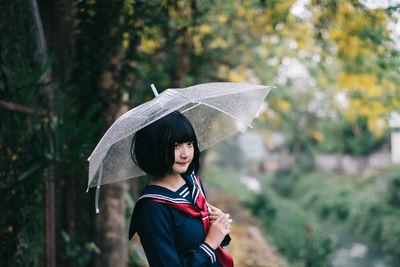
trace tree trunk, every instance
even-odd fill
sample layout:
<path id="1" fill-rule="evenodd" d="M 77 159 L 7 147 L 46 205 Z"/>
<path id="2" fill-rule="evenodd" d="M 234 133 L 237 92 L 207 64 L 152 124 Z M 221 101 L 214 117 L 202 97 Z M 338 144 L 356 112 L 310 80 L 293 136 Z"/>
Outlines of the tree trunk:
<path id="1" fill-rule="evenodd" d="M 52 162 L 46 169 L 45 198 L 45 223 L 46 253 L 46 267 L 56 267 L 56 246 L 55 237 L 56 233 L 55 218 L 55 198 L 54 191 L 55 193 L 54 177 L 54 165 Z M 32 5 L 33 7 L 37 32 L 37 42 L 40 54 L 45 64 L 46 64 L 48 59 L 47 46 L 38 5 L 36 0 L 32 0 Z M 46 84 L 46 92 L 48 100 L 48 117 L 51 122 L 54 116 L 53 103 L 54 105 L 54 95 L 55 95 L 53 86 L 51 82 L 51 68 L 48 68 L 45 73 L 42 81 Z M 50 155 L 54 160 L 55 156 L 53 137 L 52 131 L 48 125 L 46 130 L 47 134 L 49 150 Z"/>
<path id="2" fill-rule="evenodd" d="M 119 116 L 128 110 L 127 104 L 126 94 L 121 94 L 124 83 L 121 73 L 123 57 L 125 52 L 122 43 L 122 31 L 123 17 L 122 13 L 124 1 L 111 1 L 106 0 L 97 2 L 96 15 L 94 19 L 95 25 L 100 28 L 100 25 L 105 24 L 101 30 L 102 35 L 100 40 L 98 40 L 101 46 L 98 51 L 100 58 L 98 64 L 101 71 L 96 78 L 96 86 L 101 93 L 104 107 L 101 115 L 102 119 L 106 121 L 108 126 L 112 124 Z M 125 267 L 127 262 L 127 233 L 125 219 L 125 182 L 119 182 L 105 185 L 101 189 L 99 203 L 100 213 L 95 215 L 94 224 L 95 235 L 94 237 L 96 244 L 101 251 L 100 255 L 95 256 L 94 263 L 95 267 Z"/>
<path id="3" fill-rule="evenodd" d="M 125 201 L 124 197 L 125 185 L 125 181 L 112 184 L 106 185 L 101 188 L 101 195 L 100 193 L 101 200 L 99 205 L 100 213 L 96 215 L 94 223 L 96 235 L 95 237 L 96 243 L 101 250 L 101 254 L 95 257 L 94 266 L 99 267 L 122 267 L 126 266 L 127 254 L 127 236 L 125 220 Z"/>
<path id="4" fill-rule="evenodd" d="M 179 46 L 178 58 L 177 62 L 176 71 L 176 78 L 174 82 L 175 87 L 181 88 L 185 87 L 185 78 L 189 69 L 190 65 L 190 59 L 189 61 L 190 53 L 190 39 L 191 41 L 190 33 L 186 30 L 185 30 L 182 37 L 182 41 Z"/>
<path id="5" fill-rule="evenodd" d="M 81 1 L 58 0 L 54 2 L 49 0 L 37 0 L 41 2 L 46 15 L 46 28 L 50 41 L 50 51 L 54 51 L 54 64 L 58 82 L 75 104 L 72 108 L 77 116 L 84 117 L 94 105 L 100 106 L 98 117 L 94 118 L 92 122 L 105 121 L 108 126 L 118 117 L 118 113 L 124 111 L 127 107 L 122 105 L 122 89 L 124 85 L 124 81 L 121 75 L 122 61 L 124 57 L 124 50 L 122 46 L 122 33 L 124 0 L 98 0 L 92 3 Z M 101 251 L 100 255 L 94 254 L 94 266 L 106 266 L 125 267 L 127 260 L 127 236 L 125 220 L 124 182 L 102 186 L 100 194 L 100 213 L 93 217 L 93 239 Z M 74 228 L 78 219 L 81 209 L 77 206 L 83 198 L 78 190 L 82 190 L 82 181 L 84 177 L 66 177 L 64 186 L 65 202 L 63 216 L 63 225 L 73 241 L 80 238 L 79 243 L 89 241 L 79 237 L 79 230 Z M 79 31 L 73 32 L 79 22 Z M 72 260 L 68 266 L 75 266 Z"/>
<path id="6" fill-rule="evenodd" d="M 192 50 L 192 38 L 191 34 L 187 28 L 183 30 L 180 43 L 178 43 L 177 51 L 178 55 L 177 56 L 177 60 L 174 77 L 174 86 L 181 88 L 185 87 L 185 79 L 190 68 L 190 58 Z M 187 21 L 188 19 L 188 24 L 192 26 L 196 24 L 198 4 L 196 0 L 192 0 L 182 12 L 186 13 Z"/>
<path id="7" fill-rule="evenodd" d="M 37 0 L 39 4 L 48 47 L 49 54 L 53 56 L 52 69 L 52 78 L 50 82 L 56 81 L 57 87 L 59 91 L 66 92 L 68 87 L 68 81 L 73 64 L 75 48 L 74 50 L 75 37 L 76 15 L 77 9 L 75 1 L 63 0 Z M 75 171 L 64 172 L 57 169 L 54 176 L 58 183 L 55 185 L 64 184 L 55 188 L 53 182 L 51 191 L 55 191 L 57 198 L 58 202 L 56 209 L 61 210 L 54 219 L 57 225 L 56 234 L 62 230 L 66 232 L 73 242 L 83 242 L 90 238 L 90 234 L 84 237 L 80 237 L 77 233 L 77 225 L 83 225 L 77 219 L 81 211 L 78 207 L 78 203 L 83 203 L 78 197 L 83 195 L 76 191 L 81 190 L 83 183 L 78 181 L 84 181 Z M 78 265 L 73 260 L 67 259 L 64 250 L 65 242 L 59 242 L 57 246 L 59 250 L 57 261 L 58 265 L 73 267 Z M 69 166 L 69 170 L 75 170 L 74 166 Z M 55 199 L 51 200 L 54 206 Z"/>
<path id="8" fill-rule="evenodd" d="M 54 60 L 52 64 L 53 74 L 53 79 L 57 81 L 57 85 L 62 88 L 65 86 L 66 82 L 70 77 L 70 72 L 73 66 L 74 55 L 75 51 L 74 47 L 77 21 L 76 20 L 77 7 L 76 1 L 64 0 L 38 0 L 43 22 L 43 26 L 46 34 L 46 39 L 48 43 L 48 48 L 49 54 L 54 56 Z"/>
<path id="9" fill-rule="evenodd" d="M 102 187 L 101 190 L 99 205 L 100 213 L 95 216 L 95 241 L 101 251 L 101 254 L 95 257 L 94 265 L 97 267 L 109 266 L 116 267 L 122 267 L 126 266 L 127 256 L 127 235 L 125 219 L 125 196 L 124 198 L 126 184 L 125 181 L 109 184 Z M 113 116 L 109 116 L 110 122 L 115 120 L 124 113 L 128 111 L 127 101 L 128 95 L 125 92 L 121 100 L 121 105 L 114 105 L 114 108 L 120 107 L 119 111 Z M 107 74 L 103 77 L 109 77 Z"/>

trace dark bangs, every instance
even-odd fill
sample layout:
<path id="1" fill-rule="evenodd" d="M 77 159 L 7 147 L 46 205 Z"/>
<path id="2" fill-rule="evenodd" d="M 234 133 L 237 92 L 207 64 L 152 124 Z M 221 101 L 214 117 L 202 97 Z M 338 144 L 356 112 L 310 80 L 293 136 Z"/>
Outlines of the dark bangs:
<path id="1" fill-rule="evenodd" d="M 172 134 L 171 138 L 174 144 L 177 143 L 179 144 L 191 141 L 197 143 L 197 140 L 195 132 L 191 124 L 188 119 L 181 114 L 179 112 L 179 114 L 175 119 L 174 124 L 175 124 L 173 128 L 174 130 Z"/>

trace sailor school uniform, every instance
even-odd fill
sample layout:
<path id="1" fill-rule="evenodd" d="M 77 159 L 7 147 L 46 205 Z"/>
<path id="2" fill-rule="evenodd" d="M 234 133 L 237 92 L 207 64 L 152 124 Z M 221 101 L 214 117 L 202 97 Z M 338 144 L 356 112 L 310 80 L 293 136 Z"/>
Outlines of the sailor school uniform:
<path id="1" fill-rule="evenodd" d="M 223 250 L 222 246 L 229 245 L 230 237 L 226 236 L 220 247 L 215 250 L 204 242 L 207 233 L 210 227 L 208 215 L 208 208 L 203 188 L 200 180 L 197 175 L 192 174 L 185 177 L 183 177 L 187 183 L 175 192 L 163 187 L 155 185 L 147 185 L 135 206 L 130 225 L 129 232 L 129 240 L 133 237 L 135 233 L 138 233 L 147 258 L 150 266 L 155 267 L 169 266 L 173 267 L 182 266 L 188 266 L 195 267 L 199 266 L 226 267 L 233 267 L 233 258 Z"/>

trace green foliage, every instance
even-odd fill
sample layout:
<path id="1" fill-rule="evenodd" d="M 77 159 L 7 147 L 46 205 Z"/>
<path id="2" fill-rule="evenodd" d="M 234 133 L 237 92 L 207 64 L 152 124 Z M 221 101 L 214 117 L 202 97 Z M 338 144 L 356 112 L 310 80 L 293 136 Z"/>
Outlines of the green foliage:
<path id="1" fill-rule="evenodd" d="M 38 55 L 31 1 L 12 2 L 13 13 L 8 16 L 1 16 L 0 23 L 1 36 L 0 43 L 0 97 L 2 101 L 23 106 L 32 109 L 31 113 L 1 107 L 0 115 L 2 123 L 1 127 L 0 156 L 0 193 L 2 201 L 0 225 L 2 238 L 0 243 L 1 265 L 8 266 L 43 266 L 45 247 L 45 219 L 44 208 L 45 192 L 44 185 L 49 176 L 48 169 L 50 165 L 55 168 L 56 208 L 56 235 L 66 237 L 62 229 L 74 229 L 73 234 L 69 233 L 68 240 L 57 239 L 58 257 L 69 261 L 75 260 L 79 264 L 87 264 L 90 260 L 90 251 L 93 246 L 90 235 L 91 219 L 88 209 L 92 204 L 89 194 L 78 194 L 76 190 L 83 192 L 86 185 L 87 169 L 86 158 L 97 140 L 95 134 L 103 124 L 93 116 L 99 111 L 97 106 L 87 106 L 87 113 L 78 114 L 76 102 L 64 91 L 59 90 L 61 82 L 52 84 L 56 92 L 53 109 L 55 116 L 48 119 L 49 96 L 42 79 L 43 75 L 54 62 L 53 57 L 45 63 Z M 72 216 L 71 208 L 77 212 L 80 217 Z"/>
<path id="2" fill-rule="evenodd" d="M 400 219 L 400 213 L 398 209 L 398 205 L 396 201 L 398 192 L 398 186 L 397 186 L 400 169 L 393 169 L 390 173 L 384 174 L 378 174 L 374 176 L 366 183 L 361 187 L 362 193 L 355 197 L 356 206 L 353 206 L 352 212 L 349 217 L 349 222 L 353 230 L 360 235 L 364 236 L 370 240 L 381 244 L 382 248 L 391 254 L 396 260 L 400 261 L 400 238 L 399 240 L 400 228 L 398 222 Z M 372 190 L 370 185 L 374 185 Z"/>
<path id="3" fill-rule="evenodd" d="M 274 178 L 260 177 L 266 182 L 261 193 L 245 201 L 244 204 L 259 218 L 266 224 L 267 232 L 282 254 L 295 264 L 307 266 L 330 266 L 329 255 L 338 247 L 329 236 L 338 231 L 350 232 L 362 239 L 373 244 L 377 244 L 394 258 L 399 260 L 400 239 L 398 238 L 400 229 L 397 223 L 400 219 L 400 212 L 398 211 L 399 169 L 394 168 L 391 172 L 378 174 L 368 178 L 363 178 L 347 176 L 336 176 L 328 173 L 312 172 L 302 172 L 298 170 L 285 170 L 277 172 Z"/>
<path id="4" fill-rule="evenodd" d="M 321 121 L 317 127 L 320 132 L 324 136 L 323 140 L 318 143 L 317 150 L 323 153 L 339 153 L 351 155 L 368 155 L 380 149 L 386 144 L 388 143 L 389 135 L 388 133 L 378 137 L 368 129 L 367 124 L 365 119 L 359 119 L 353 123 L 343 117 L 342 119 L 329 121 Z"/>
<path id="5" fill-rule="evenodd" d="M 226 190 L 233 193 L 241 200 L 243 205 L 249 209 L 265 226 L 266 230 L 266 235 L 270 238 L 272 243 L 277 246 L 279 252 L 295 266 L 329 266 L 329 257 L 335 248 L 329 232 L 324 231 L 318 224 L 317 218 L 298 204 L 290 202 L 279 194 L 270 189 L 269 182 L 264 185 L 261 193 L 255 193 L 245 188 L 240 182 L 237 172 L 233 172 L 231 168 L 226 168 L 218 167 L 209 162 L 202 171 L 202 176 L 207 183 Z M 270 181 L 272 178 L 264 174 L 260 181 Z M 283 172 L 280 176 L 282 178 Z"/>
<path id="6" fill-rule="evenodd" d="M 262 220 L 268 225 L 272 223 L 276 216 L 277 211 L 276 204 L 274 204 L 270 197 L 266 194 L 259 193 L 259 194 L 254 195 L 254 197 L 249 200 L 243 202 L 244 206 L 248 208 L 256 217 Z"/>
<path id="7" fill-rule="evenodd" d="M 399 208 L 400 206 L 400 174 L 399 172 L 395 172 L 386 179 L 388 179 L 387 184 L 388 192 L 386 196 L 387 200 L 387 203 L 394 207 L 395 209 L 396 207 Z"/>
<path id="8" fill-rule="evenodd" d="M 334 251 L 335 246 L 330 236 L 330 233 L 323 230 L 314 215 L 295 203 L 289 201 L 273 192 L 271 189 L 264 188 L 261 194 L 255 196 L 255 199 L 245 203 L 257 217 L 266 225 L 267 235 L 271 238 L 273 243 L 278 247 L 280 253 L 286 258 L 295 266 L 330 266 L 329 257 Z"/>
<path id="9" fill-rule="evenodd" d="M 82 245 L 72 240 L 68 233 L 64 231 L 61 231 L 62 238 L 65 243 L 65 256 L 67 260 L 71 259 L 76 263 L 82 266 L 83 266 L 87 265 L 90 261 L 93 253 L 100 254 L 101 252 L 97 246 L 92 242 L 85 243 L 82 247 Z"/>
<path id="10" fill-rule="evenodd" d="M 271 185 L 274 190 L 279 194 L 286 197 L 290 197 L 293 192 L 293 184 L 297 182 L 299 178 L 299 174 L 289 169 L 281 169 L 283 170 L 278 170 L 275 174 L 274 178 L 271 182 Z"/>
<path id="11" fill-rule="evenodd" d="M 214 186 L 231 192 L 236 195 L 239 199 L 243 200 L 251 198 L 254 193 L 243 186 L 243 185 L 239 180 L 242 174 L 240 171 L 236 171 L 231 168 L 224 168 L 214 164 L 210 162 L 205 165 L 208 167 L 201 168 L 200 173 L 200 177 L 209 184 Z"/>
<path id="12" fill-rule="evenodd" d="M 305 247 L 302 251 L 304 259 L 304 266 L 308 267 L 317 266 L 331 266 L 329 259 L 329 257 L 333 251 L 333 240 L 320 232 L 314 231 L 306 226 L 306 238 Z"/>
<path id="13" fill-rule="evenodd" d="M 298 203 L 304 210 L 316 217 L 321 224 L 331 228 L 331 231 L 339 230 L 353 232 L 361 238 L 369 240 L 369 242 L 381 244 L 381 248 L 385 250 L 395 258 L 400 260 L 398 234 L 400 229 L 395 222 L 400 220 L 400 213 L 398 210 L 398 187 L 399 169 L 394 169 L 386 174 L 377 174 L 369 178 L 362 179 L 355 177 L 342 177 L 329 174 L 316 172 L 312 173 L 302 173 L 297 180 L 292 180 L 292 190 L 288 200 Z"/>
<path id="14" fill-rule="evenodd" d="M 45 169 L 52 159 L 48 157 L 49 145 L 47 139 L 49 128 L 49 121 L 43 117 L 2 109 L 0 113 L 1 126 L 0 143 L 0 195 L 2 200 L 0 226 L 1 231 L 0 254 L 0 265 L 9 266 L 41 266 L 44 250 L 44 186 L 46 173 Z M 29 5 L 16 5 L 15 8 L 21 12 L 20 22 L 14 21 L 17 17 L 10 17 L 11 21 L 7 21 L 8 27 L 1 27 L 1 36 L 9 36 L 9 38 L 2 38 L 0 42 L 0 56 L 0 98 L 5 101 L 22 105 L 38 110 L 44 110 L 43 88 L 40 83 L 42 77 L 46 69 L 35 56 L 35 45 L 28 41 L 33 35 L 30 9 Z M 1 16 L 0 24 L 4 24 L 4 18 L 9 16 Z"/>

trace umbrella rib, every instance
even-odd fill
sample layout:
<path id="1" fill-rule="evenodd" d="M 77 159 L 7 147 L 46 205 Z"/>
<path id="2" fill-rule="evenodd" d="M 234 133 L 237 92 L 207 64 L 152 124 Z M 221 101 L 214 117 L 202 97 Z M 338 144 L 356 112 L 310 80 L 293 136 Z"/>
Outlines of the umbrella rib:
<path id="1" fill-rule="evenodd" d="M 198 103 L 197 104 L 184 110 L 184 111 L 181 112 L 184 113 L 200 105 L 202 103 L 198 102 L 194 102 L 194 103 Z"/>
<path id="2" fill-rule="evenodd" d="M 197 103 L 198 104 L 194 106 L 189 108 L 182 112 L 183 113 L 191 109 L 196 107 L 201 104 L 205 105 L 209 107 L 217 110 L 238 121 L 251 128 L 253 128 L 253 126 L 248 123 L 225 111 L 217 107 L 213 106 L 213 105 L 198 101 L 192 100 L 189 98 L 183 95 L 181 92 L 175 91 L 178 94 L 182 97 L 188 100 L 193 103 Z"/>
<path id="3" fill-rule="evenodd" d="M 209 104 L 202 102 L 194 101 L 197 103 L 199 103 L 193 107 L 192 108 L 201 104 L 205 105 L 209 107 L 217 110 L 238 121 L 251 128 L 253 128 L 254 127 L 250 124 L 244 121 L 229 113 L 221 109 L 210 104 Z M 189 109 L 191 109 L 190 107 Z"/>

